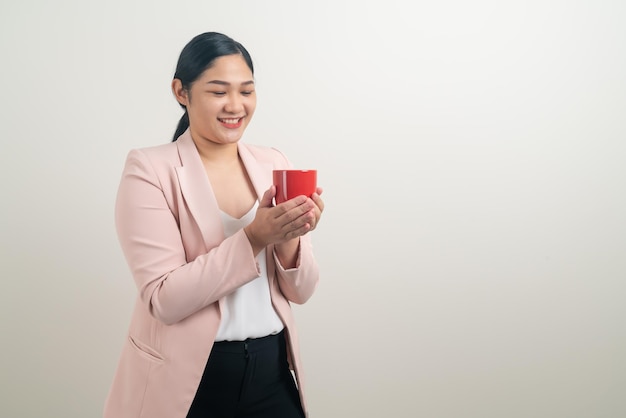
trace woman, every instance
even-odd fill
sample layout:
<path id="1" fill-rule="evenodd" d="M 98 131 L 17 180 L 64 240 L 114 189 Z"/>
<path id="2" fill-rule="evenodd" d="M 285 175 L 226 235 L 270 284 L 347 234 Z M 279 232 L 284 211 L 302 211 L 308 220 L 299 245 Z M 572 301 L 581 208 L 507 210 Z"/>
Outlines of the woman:
<path id="1" fill-rule="evenodd" d="M 312 197 L 301 196 L 273 206 L 272 170 L 292 167 L 284 155 L 273 148 L 243 144 L 240 140 L 253 115 L 256 104 L 252 61 L 244 46 L 223 34 L 211 32 L 196 36 L 182 49 L 172 84 L 173 94 L 185 111 L 171 143 L 129 152 L 116 200 L 116 226 L 121 246 L 139 291 L 130 326 L 104 412 L 104 418 L 301 417 L 306 415 L 298 341 L 290 303 L 304 304 L 313 293 L 318 282 L 318 272 L 308 233 L 317 227 L 324 207 L 319 187 Z"/>

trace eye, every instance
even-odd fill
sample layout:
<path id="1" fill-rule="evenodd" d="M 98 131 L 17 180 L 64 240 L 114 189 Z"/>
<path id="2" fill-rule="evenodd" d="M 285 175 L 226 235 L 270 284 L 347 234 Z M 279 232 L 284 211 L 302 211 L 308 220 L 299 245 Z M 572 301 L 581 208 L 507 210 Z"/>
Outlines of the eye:
<path id="1" fill-rule="evenodd" d="M 242 91 L 241 94 L 245 96 L 248 96 L 252 94 L 253 92 L 254 94 L 254 90 L 250 90 L 248 91 Z"/>
<path id="2" fill-rule="evenodd" d="M 223 91 L 210 91 L 210 93 L 216 96 L 223 96 L 227 93 Z"/>

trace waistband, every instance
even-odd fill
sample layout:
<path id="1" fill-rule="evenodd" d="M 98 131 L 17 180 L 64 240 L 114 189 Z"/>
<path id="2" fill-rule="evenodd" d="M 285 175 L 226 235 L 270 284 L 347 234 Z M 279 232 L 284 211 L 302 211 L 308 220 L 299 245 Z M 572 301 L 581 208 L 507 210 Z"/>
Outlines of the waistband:
<path id="1" fill-rule="evenodd" d="M 215 341 L 212 350 L 215 351 L 247 355 L 250 352 L 256 352 L 272 348 L 277 349 L 285 345 L 284 329 L 279 332 L 279 333 L 258 338 L 252 338 L 241 341 Z"/>

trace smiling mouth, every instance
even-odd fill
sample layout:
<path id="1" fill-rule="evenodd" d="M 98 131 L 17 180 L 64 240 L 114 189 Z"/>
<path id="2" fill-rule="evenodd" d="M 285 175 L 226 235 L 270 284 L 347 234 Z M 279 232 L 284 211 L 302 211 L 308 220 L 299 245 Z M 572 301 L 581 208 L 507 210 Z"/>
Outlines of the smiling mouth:
<path id="1" fill-rule="evenodd" d="M 228 128 L 237 128 L 241 126 L 244 118 L 240 117 L 241 118 L 218 118 L 218 119 L 222 124 L 224 126 Z"/>

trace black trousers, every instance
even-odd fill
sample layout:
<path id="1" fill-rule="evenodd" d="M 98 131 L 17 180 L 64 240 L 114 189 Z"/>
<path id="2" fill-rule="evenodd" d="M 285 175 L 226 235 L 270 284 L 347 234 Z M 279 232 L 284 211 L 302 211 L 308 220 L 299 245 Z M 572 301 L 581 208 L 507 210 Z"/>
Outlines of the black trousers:
<path id="1" fill-rule="evenodd" d="M 304 414 L 301 405 L 297 388 L 287 362 L 285 334 L 282 332 L 277 335 L 237 342 L 216 342 L 213 347 L 196 394 L 186 418 L 303 418 Z"/>

